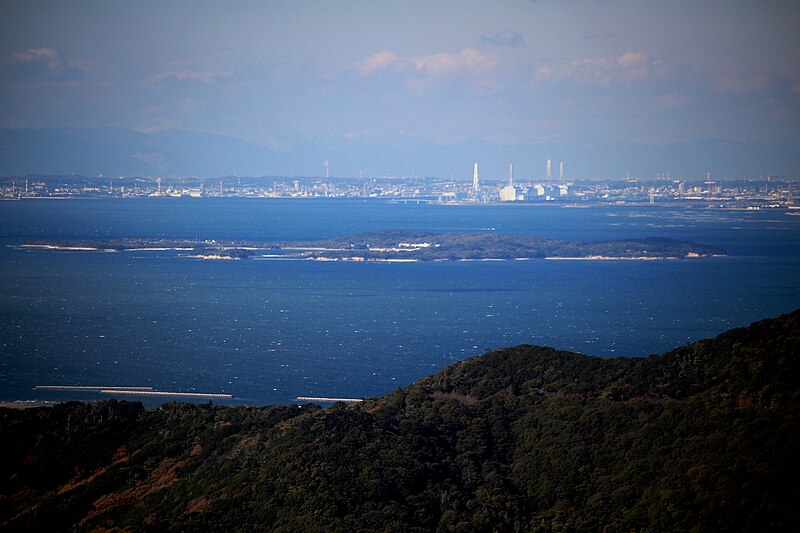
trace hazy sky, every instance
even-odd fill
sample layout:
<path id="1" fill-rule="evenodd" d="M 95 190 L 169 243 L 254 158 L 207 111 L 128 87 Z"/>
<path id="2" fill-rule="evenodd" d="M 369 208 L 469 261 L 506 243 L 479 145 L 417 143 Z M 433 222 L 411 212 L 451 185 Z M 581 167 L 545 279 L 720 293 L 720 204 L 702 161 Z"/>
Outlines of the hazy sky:
<path id="1" fill-rule="evenodd" d="M 602 136 L 656 143 L 696 139 L 773 140 L 800 146 L 800 8 L 795 0 L 658 0 L 420 1 L 153 2 L 4 0 L 0 6 L 0 127 L 119 127 L 147 131 L 177 129 L 225 134 L 277 148 L 319 143 L 332 146 L 409 139 L 438 145 L 480 140 L 507 145 Z"/>

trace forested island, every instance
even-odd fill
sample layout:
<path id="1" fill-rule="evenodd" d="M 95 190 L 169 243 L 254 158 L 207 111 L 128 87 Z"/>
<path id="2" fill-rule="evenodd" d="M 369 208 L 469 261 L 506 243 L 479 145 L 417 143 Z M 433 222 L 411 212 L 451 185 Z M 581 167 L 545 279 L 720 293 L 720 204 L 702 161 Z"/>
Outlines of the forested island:
<path id="1" fill-rule="evenodd" d="M 800 531 L 800 384 L 800 310 L 647 358 L 599 358 L 530 345 L 493 351 L 452 365 L 408 387 L 355 405 L 335 404 L 327 410 L 312 404 L 253 408 L 171 403 L 150 411 L 133 402 L 72 403 L 22 410 L 0 409 L 0 526 L 9 531 L 167 530 L 196 531 L 420 532 L 559 531 Z"/>
<path id="2" fill-rule="evenodd" d="M 57 250 L 88 251 L 166 250 L 188 251 L 190 256 L 196 257 L 226 259 L 245 259 L 251 257 L 268 257 L 272 259 L 301 259 L 326 261 L 443 261 L 478 260 L 581 259 L 614 259 L 663 260 L 724 255 L 723 251 L 717 247 L 691 242 L 658 237 L 638 239 L 592 241 L 570 241 L 538 238 L 532 236 L 489 233 L 439 233 L 394 230 L 368 232 L 316 241 L 273 242 L 160 239 L 131 239 L 64 241 L 27 241 L 22 246 Z"/>

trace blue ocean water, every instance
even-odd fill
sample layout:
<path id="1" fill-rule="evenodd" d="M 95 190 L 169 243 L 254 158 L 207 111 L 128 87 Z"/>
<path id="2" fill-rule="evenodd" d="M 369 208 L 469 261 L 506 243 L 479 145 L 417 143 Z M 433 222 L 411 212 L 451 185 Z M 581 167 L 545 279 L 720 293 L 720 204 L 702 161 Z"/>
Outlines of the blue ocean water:
<path id="1" fill-rule="evenodd" d="M 364 397 L 383 394 L 434 372 L 446 364 L 499 347 L 525 343 L 547 345 L 599 356 L 646 356 L 800 307 L 800 217 L 785 211 L 741 211 L 603 207 L 579 209 L 530 206 L 452 206 L 344 200 L 204 199 L 112 199 L 63 201 L 31 200 L 0 202 L 0 400 L 98 399 L 95 393 L 61 393 L 32 390 L 39 384 L 145 386 L 166 390 L 232 393 L 239 404 L 291 403 L 298 396 Z M 564 239 L 616 239 L 659 235 L 720 246 L 729 257 L 659 262 L 627 261 L 553 261 L 418 263 L 329 263 L 294 261 L 205 261 L 186 258 L 175 252 L 90 253 L 29 250 L 14 246 L 30 238 L 77 239 L 136 237 L 273 240 L 314 239 L 380 229 L 517 233 Z"/>

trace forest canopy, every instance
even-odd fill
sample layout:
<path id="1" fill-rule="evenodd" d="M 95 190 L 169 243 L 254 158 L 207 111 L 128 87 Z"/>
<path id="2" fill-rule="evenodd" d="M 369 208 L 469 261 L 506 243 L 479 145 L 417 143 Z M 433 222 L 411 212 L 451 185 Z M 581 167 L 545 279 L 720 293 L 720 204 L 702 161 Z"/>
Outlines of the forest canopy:
<path id="1" fill-rule="evenodd" d="M 85 531 L 98 529 L 232 531 L 800 531 L 800 424 L 799 364 L 800 310 L 648 358 L 599 358 L 529 345 L 497 350 L 454 364 L 404 389 L 354 405 L 335 404 L 327 410 L 312 404 L 253 408 L 169 403 L 151 411 L 134 402 L 69 403 L 25 410 L 0 409 L 0 525 L 9 530 Z"/>
<path id="2" fill-rule="evenodd" d="M 512 235 L 484 232 L 433 233 L 403 230 L 386 230 L 369 232 L 315 241 L 260 242 L 237 240 L 232 241 L 129 238 L 124 239 L 68 241 L 48 240 L 27 241 L 24 246 L 51 249 L 88 251 L 163 250 L 191 250 L 191 256 L 212 255 L 243 259 L 257 252 L 283 252 L 288 257 L 323 260 L 403 260 L 416 261 L 501 260 L 559 258 L 622 259 L 675 259 L 724 255 L 722 250 L 714 246 L 660 237 L 618 240 L 576 241 L 545 239 L 527 235 Z"/>

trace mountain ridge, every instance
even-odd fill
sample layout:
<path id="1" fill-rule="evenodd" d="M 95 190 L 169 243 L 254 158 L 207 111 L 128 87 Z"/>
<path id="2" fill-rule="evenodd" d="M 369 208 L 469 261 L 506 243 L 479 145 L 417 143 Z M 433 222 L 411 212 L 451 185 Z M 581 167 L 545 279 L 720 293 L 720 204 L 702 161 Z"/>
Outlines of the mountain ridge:
<path id="1" fill-rule="evenodd" d="M 323 172 L 323 161 L 330 161 L 330 175 L 344 177 L 389 175 L 410 177 L 431 176 L 472 179 L 472 162 L 480 162 L 482 178 L 493 180 L 507 180 L 508 163 L 513 163 L 519 179 L 544 180 L 545 160 L 565 161 L 568 179 L 613 179 L 627 175 L 646 177 L 669 173 L 677 179 L 703 179 L 709 171 L 716 178 L 723 176 L 800 175 L 797 146 L 776 142 L 699 139 L 657 145 L 621 139 L 594 137 L 590 139 L 576 137 L 537 143 L 498 144 L 485 140 L 463 141 L 445 144 L 398 136 L 378 141 L 325 138 L 297 143 L 288 138 L 277 149 L 227 135 L 177 130 L 164 130 L 148 133 L 118 128 L 41 128 L 36 129 L 0 129 L 0 175 L 86 175 L 168 177 L 189 176 L 216 177 L 229 175 L 248 176 L 320 176 Z"/>
<path id="2" fill-rule="evenodd" d="M 254 408 L 170 403 L 155 411 L 130 402 L 73 403 L 25 411 L 0 410 L 0 524 L 9 529 L 92 530 L 96 529 L 326 531 L 788 531 L 800 527 L 800 490 L 795 482 L 800 471 L 800 391 L 793 377 L 799 375 L 800 310 L 650 357 L 601 359 L 545 347 L 521 346 L 496 350 L 449 366 L 405 388 L 354 406 L 335 405 L 325 410 L 311 404 Z"/>

